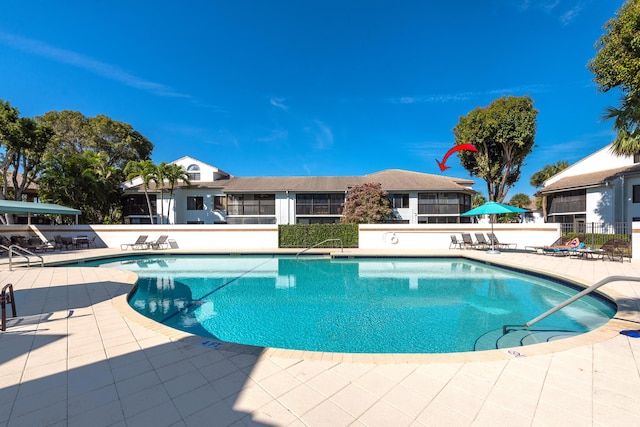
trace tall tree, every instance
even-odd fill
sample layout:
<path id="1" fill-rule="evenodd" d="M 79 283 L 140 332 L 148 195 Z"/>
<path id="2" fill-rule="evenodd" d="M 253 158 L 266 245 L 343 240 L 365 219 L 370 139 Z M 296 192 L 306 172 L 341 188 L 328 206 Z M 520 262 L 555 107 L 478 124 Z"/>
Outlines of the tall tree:
<path id="1" fill-rule="evenodd" d="M 544 185 L 544 182 L 568 167 L 570 162 L 566 161 L 559 161 L 554 164 L 545 165 L 541 170 L 533 174 L 530 179 L 530 184 L 535 187 L 538 188 Z M 547 216 L 546 207 L 546 195 L 541 197 L 538 192 L 536 195 L 536 205 L 542 208 L 543 213 L 543 217 L 546 221 Z"/>
<path id="2" fill-rule="evenodd" d="M 89 119 L 89 125 L 91 130 L 92 146 L 100 152 L 106 153 L 109 159 L 110 165 L 123 169 L 128 162 L 144 159 L 148 159 L 153 149 L 153 144 L 139 132 L 133 129 L 131 125 L 122 122 L 116 121 L 104 115 L 98 115 Z"/>
<path id="3" fill-rule="evenodd" d="M 528 208 L 531 203 L 531 199 L 530 199 L 529 195 L 528 195 L 524 193 L 517 193 L 509 200 L 509 204 L 520 208 Z"/>
<path id="4" fill-rule="evenodd" d="M 139 132 L 133 129 L 132 125 L 114 120 L 103 114 L 88 118 L 79 112 L 66 110 L 60 112 L 52 111 L 36 118 L 39 122 L 45 123 L 54 130 L 54 138 L 55 144 L 52 150 L 55 155 L 61 151 L 78 154 L 86 150 L 92 150 L 106 155 L 110 166 L 115 166 L 118 170 L 123 170 L 128 162 L 133 161 L 148 160 L 153 148 L 153 144 Z"/>
<path id="5" fill-rule="evenodd" d="M 83 210 L 83 215 L 79 218 L 82 222 L 91 224 L 110 223 L 120 222 L 121 218 L 120 198 L 122 193 L 120 187 L 120 175 L 113 166 L 109 166 L 105 154 L 88 151 L 80 153 L 72 153 L 62 152 L 56 155 L 50 154 L 46 155 L 46 166 L 39 180 L 40 196 L 43 201 L 62 204 Z"/>
<path id="6" fill-rule="evenodd" d="M 586 66 L 594 75 L 594 80 L 602 93 L 617 87 L 622 93 L 621 108 L 610 107 L 605 110 L 604 118 L 614 120 L 614 128 L 617 132 L 616 138 L 612 146 L 612 151 L 619 155 L 632 155 L 640 153 L 640 0 L 627 0 L 617 12 L 616 17 L 607 21 L 604 26 L 604 33 L 596 43 L 597 54 Z"/>
<path id="7" fill-rule="evenodd" d="M 474 208 L 482 205 L 487 202 L 487 199 L 479 192 L 477 192 L 472 195 L 472 207 Z"/>
<path id="8" fill-rule="evenodd" d="M 163 179 L 169 187 L 169 199 L 167 209 L 167 218 L 169 218 L 170 211 L 171 207 L 171 203 L 173 199 L 173 194 L 176 186 L 179 181 L 183 181 L 186 185 L 190 185 L 190 178 L 188 173 L 184 167 L 180 165 L 174 164 L 167 164 L 163 162 L 159 165 L 158 169 L 163 171 L 161 173 Z M 163 184 L 164 187 L 164 181 Z"/>
<path id="9" fill-rule="evenodd" d="M 19 117 L 19 111 L 6 102 L 0 100 L 0 170 L 2 182 L 2 197 L 5 199 L 22 200 L 22 196 L 27 187 L 36 179 L 43 166 L 43 157 L 52 139 L 53 132 L 51 128 L 27 117 Z"/>
<path id="10" fill-rule="evenodd" d="M 537 112 L 533 107 L 533 100 L 528 96 L 521 97 L 505 97 L 495 100 L 487 107 L 479 107 L 470 112 L 467 116 L 461 117 L 458 123 L 453 130 L 456 144 L 473 144 L 478 152 L 458 150 L 458 155 L 463 166 L 474 176 L 481 178 L 486 182 L 488 196 L 491 201 L 503 202 L 509 189 L 517 182 L 521 174 L 521 168 L 527 155 L 531 153 L 534 146 Z"/>
<path id="11" fill-rule="evenodd" d="M 545 181 L 557 174 L 568 167 L 569 165 L 568 161 L 559 161 L 554 164 L 545 165 L 540 171 L 536 172 L 531 176 L 530 181 L 530 185 L 538 188 L 542 186 Z"/>
<path id="12" fill-rule="evenodd" d="M 356 223 L 367 224 L 380 223 L 386 220 L 393 219 L 394 216 L 390 201 L 387 197 L 388 193 L 382 189 L 381 183 L 364 183 L 366 184 L 356 185 L 351 188 L 346 198 L 341 221 L 344 223 Z"/>
<path id="13" fill-rule="evenodd" d="M 150 221 L 151 224 L 154 224 L 152 207 L 150 202 L 149 193 L 149 189 L 151 181 L 157 182 L 157 166 L 150 160 L 143 160 L 139 161 L 130 161 L 126 166 L 124 172 L 127 180 L 132 180 L 135 178 L 140 177 L 142 180 L 143 189 L 147 203 Z"/>

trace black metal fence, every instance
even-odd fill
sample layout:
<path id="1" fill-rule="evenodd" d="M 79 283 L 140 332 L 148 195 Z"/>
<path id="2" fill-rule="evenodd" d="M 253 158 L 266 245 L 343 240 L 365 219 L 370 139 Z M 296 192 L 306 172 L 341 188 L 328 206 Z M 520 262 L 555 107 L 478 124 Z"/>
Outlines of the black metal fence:
<path id="1" fill-rule="evenodd" d="M 610 223 L 585 223 L 580 222 L 576 223 L 563 223 L 561 228 L 563 238 L 572 238 L 578 236 L 587 245 L 593 247 L 600 247 L 612 239 L 619 239 L 627 242 L 631 242 L 632 228 L 632 224 L 628 222 Z"/>

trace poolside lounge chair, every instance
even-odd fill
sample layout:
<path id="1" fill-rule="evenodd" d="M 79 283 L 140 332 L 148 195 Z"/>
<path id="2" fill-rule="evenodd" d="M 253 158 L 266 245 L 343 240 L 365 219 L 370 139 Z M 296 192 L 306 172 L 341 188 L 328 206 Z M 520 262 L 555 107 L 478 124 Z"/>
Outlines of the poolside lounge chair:
<path id="1" fill-rule="evenodd" d="M 470 234 L 468 233 L 461 233 L 462 238 L 463 242 L 463 249 L 472 248 L 476 247 L 474 242 Z"/>
<path id="2" fill-rule="evenodd" d="M 486 234 L 488 235 L 489 240 L 494 247 L 501 249 L 516 249 L 518 244 L 514 243 L 501 243 L 497 238 L 494 233 L 490 232 Z"/>
<path id="3" fill-rule="evenodd" d="M 574 252 L 580 249 L 584 249 L 585 245 L 578 237 L 576 237 L 566 244 L 562 245 L 558 245 L 546 247 L 542 249 L 543 253 L 547 254 L 548 253 L 556 255 L 569 255 Z"/>
<path id="4" fill-rule="evenodd" d="M 120 244 L 121 250 L 126 250 L 127 248 L 136 249 L 148 249 L 149 247 L 146 241 L 148 237 L 148 235 L 140 235 L 137 240 L 133 243 L 128 243 L 124 244 Z"/>
<path id="5" fill-rule="evenodd" d="M 456 248 L 463 249 L 464 242 L 460 240 L 459 241 L 455 235 L 452 235 L 450 236 L 451 240 L 450 244 L 449 249 Z"/>
<path id="6" fill-rule="evenodd" d="M 165 249 L 169 247 L 169 245 L 167 241 L 168 237 L 168 235 L 161 235 L 156 241 L 152 242 L 147 242 L 147 246 L 157 250 L 160 249 Z"/>
<path id="7" fill-rule="evenodd" d="M 487 248 L 491 246 L 489 241 L 487 241 L 483 233 L 475 233 L 477 243 L 476 244 L 476 248 Z"/>
<path id="8" fill-rule="evenodd" d="M 618 257 L 622 263 L 624 262 L 624 258 L 627 257 L 631 260 L 631 249 L 630 242 L 626 240 L 613 238 L 607 241 L 601 248 L 609 259 L 615 261 Z"/>
<path id="9" fill-rule="evenodd" d="M 470 234 L 468 233 L 460 233 L 462 234 L 463 244 L 464 248 L 482 249 L 486 247 L 482 244 L 477 242 L 474 242 Z"/>
<path id="10" fill-rule="evenodd" d="M 97 235 L 95 235 L 91 237 L 93 238 L 88 239 L 88 243 L 87 246 L 89 249 L 92 245 L 95 248 L 97 248 L 97 244 L 95 242 Z"/>

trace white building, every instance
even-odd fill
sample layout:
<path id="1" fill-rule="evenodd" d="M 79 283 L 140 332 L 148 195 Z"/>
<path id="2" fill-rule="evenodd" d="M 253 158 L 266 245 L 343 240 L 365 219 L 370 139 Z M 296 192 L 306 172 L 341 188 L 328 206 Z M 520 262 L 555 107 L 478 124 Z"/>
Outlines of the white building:
<path id="1" fill-rule="evenodd" d="M 471 208 L 472 180 L 400 170 L 387 170 L 362 176 L 235 177 L 219 169 L 191 157 L 186 156 L 171 163 L 182 165 L 190 176 L 190 185 L 179 184 L 171 196 L 168 188 L 159 189 L 152 182 L 148 191 L 155 216 L 155 222 L 175 224 L 261 224 L 332 223 L 339 222 L 346 195 L 352 186 L 372 182 L 380 183 L 387 192 L 400 222 L 412 224 L 427 223 L 448 223 L 469 222 L 468 218 L 458 216 Z M 124 212 L 125 220 L 130 223 L 150 223 L 148 210 L 141 178 L 123 184 L 125 195 Z"/>
<path id="2" fill-rule="evenodd" d="M 547 222 L 562 223 L 571 223 L 577 226 L 583 223 L 629 223 L 633 221 L 640 221 L 640 156 L 617 156 L 611 153 L 611 144 L 577 162 L 546 181 L 540 192 L 546 199 Z"/>

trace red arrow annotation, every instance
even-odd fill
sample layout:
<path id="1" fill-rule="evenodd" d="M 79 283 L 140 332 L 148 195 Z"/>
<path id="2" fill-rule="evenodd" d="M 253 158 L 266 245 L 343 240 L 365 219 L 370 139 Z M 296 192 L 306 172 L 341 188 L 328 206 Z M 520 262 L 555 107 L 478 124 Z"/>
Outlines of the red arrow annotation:
<path id="1" fill-rule="evenodd" d="M 445 170 L 450 168 L 450 166 L 446 166 L 445 164 L 449 156 L 456 152 L 461 150 L 478 152 L 477 148 L 471 144 L 460 144 L 450 149 L 445 155 L 441 162 L 436 159 L 436 161 L 441 171 L 445 171 Z"/>

